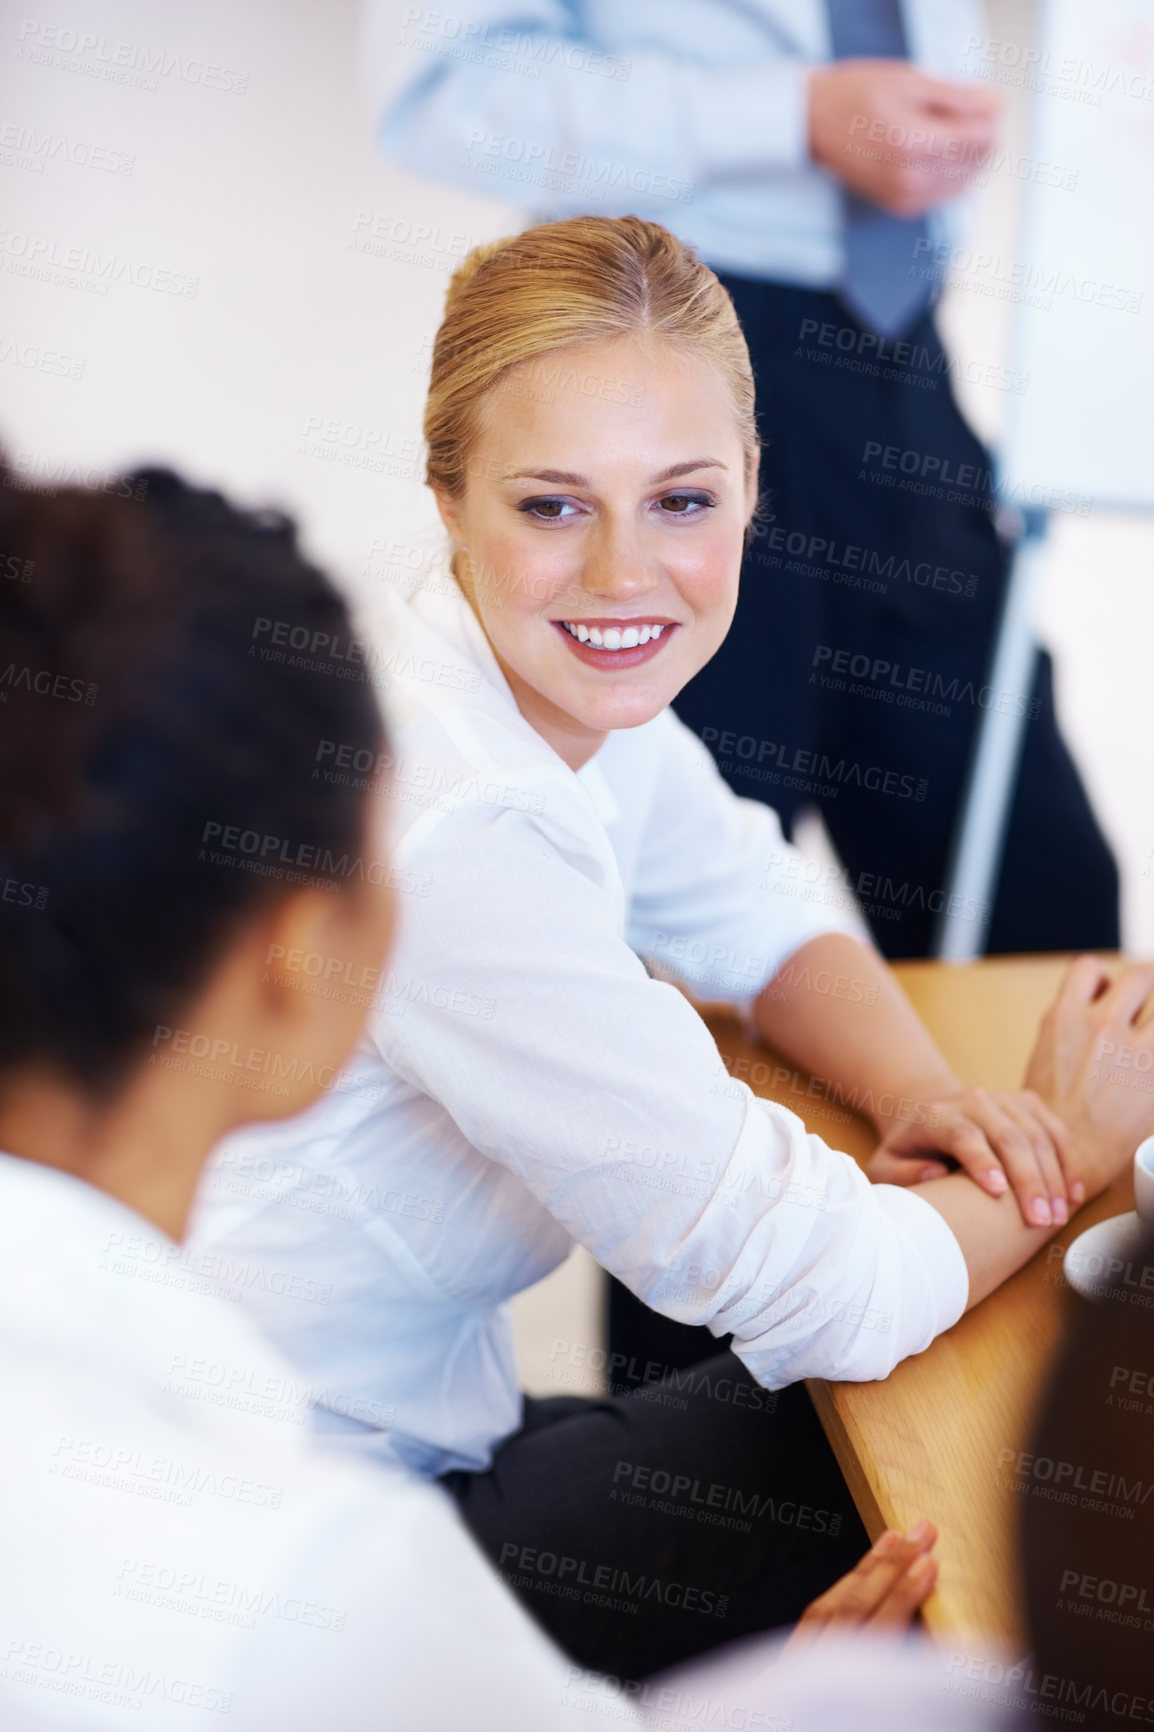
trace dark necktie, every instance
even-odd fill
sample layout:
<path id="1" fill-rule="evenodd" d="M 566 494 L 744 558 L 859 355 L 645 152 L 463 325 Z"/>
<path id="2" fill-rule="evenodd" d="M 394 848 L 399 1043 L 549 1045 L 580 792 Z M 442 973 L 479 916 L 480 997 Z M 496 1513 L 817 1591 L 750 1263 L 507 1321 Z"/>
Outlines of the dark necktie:
<path id="1" fill-rule="evenodd" d="M 889 213 L 843 187 L 846 256 L 845 275 L 837 293 L 861 325 L 884 337 L 893 337 L 909 327 L 931 302 L 935 287 L 932 277 L 913 272 L 916 243 L 929 235 L 925 217 L 903 218 Z M 835 59 L 860 57 L 902 59 L 908 57 L 898 0 L 828 0 L 832 47 Z"/>

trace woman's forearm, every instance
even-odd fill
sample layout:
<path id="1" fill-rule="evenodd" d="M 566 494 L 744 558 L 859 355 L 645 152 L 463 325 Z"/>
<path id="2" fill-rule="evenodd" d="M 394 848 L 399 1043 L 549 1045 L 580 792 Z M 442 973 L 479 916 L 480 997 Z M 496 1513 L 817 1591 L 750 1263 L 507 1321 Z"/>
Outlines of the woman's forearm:
<path id="1" fill-rule="evenodd" d="M 959 1172 L 912 1187 L 914 1191 L 939 1212 L 957 1240 L 967 1266 L 970 1284 L 966 1310 L 972 1308 L 1027 1262 L 1059 1229 L 1058 1222 L 1042 1228 L 1025 1224 L 1012 1194 L 994 1199 Z"/>
<path id="2" fill-rule="evenodd" d="M 866 1114 L 884 1136 L 895 1118 L 914 1111 L 918 1102 L 946 1098 L 963 1087 L 906 998 L 883 958 L 871 947 L 846 935 L 828 934 L 812 941 L 793 954 L 756 1001 L 754 1015 L 758 1031 L 767 1043 L 802 1068 L 838 1086 L 850 1104 L 864 1101 Z M 942 1215 L 960 1245 L 970 1278 L 967 1308 L 977 1303 L 1025 1263 L 1060 1228 L 1058 1219 L 1044 1226 L 1026 1224 L 1014 1195 L 991 1196 L 962 1172 L 937 1178 L 913 1188 Z"/>
<path id="3" fill-rule="evenodd" d="M 757 1031 L 767 1044 L 811 1074 L 836 1084 L 850 1102 L 865 1101 L 865 1113 L 882 1133 L 903 1103 L 945 1098 L 963 1087 L 904 995 L 882 956 L 870 946 L 845 934 L 826 934 L 809 942 L 791 956 L 756 1000 L 753 1011 Z"/>
<path id="4" fill-rule="evenodd" d="M 1150 1097 L 1125 1086 L 1130 1074 L 1109 1061 L 1118 1052 L 1154 1055 L 1154 969 L 1140 965 L 1125 969 L 1115 980 L 1098 959 L 1084 956 L 1071 965 L 1054 1004 L 1044 1017 L 1026 1072 L 1027 1094 L 991 1099 L 986 1091 L 967 1090 L 960 1104 L 987 1128 L 977 1142 L 988 1154 L 995 1146 L 1014 1177 L 1013 1193 L 981 1180 L 986 1154 L 975 1157 L 972 1122 L 961 1137 L 885 1124 L 884 1115 L 871 1114 L 886 1141 L 871 1163 L 872 1178 L 901 1183 L 896 1172 L 875 1170 L 887 1145 L 920 1159 L 937 1145 L 966 1169 L 915 1184 L 920 1196 L 940 1213 L 958 1241 L 967 1265 L 972 1306 L 1026 1262 L 1068 1218 L 1065 1203 L 1054 1187 L 1054 1149 L 1073 1173 L 1070 1195 L 1075 1206 L 1098 1195 L 1132 1159 L 1135 1146 L 1151 1129 Z M 860 1086 L 917 1103 L 937 1099 L 948 1104 L 934 1116 L 947 1119 L 959 1104 L 949 1099 L 961 1087 L 877 952 L 847 937 L 828 934 L 797 951 L 756 1002 L 755 1017 L 763 1038 L 801 1065 L 847 1089 Z M 1010 1132 L 1032 1131 L 1035 1141 L 1048 1128 L 1056 1143 L 1035 1170 L 1028 1161 L 1017 1172 L 1012 1138 L 995 1122 L 1011 1107 L 1018 1117 Z M 1038 1182 L 1049 1176 L 1055 1208 L 1038 1212 L 1046 1193 Z"/>

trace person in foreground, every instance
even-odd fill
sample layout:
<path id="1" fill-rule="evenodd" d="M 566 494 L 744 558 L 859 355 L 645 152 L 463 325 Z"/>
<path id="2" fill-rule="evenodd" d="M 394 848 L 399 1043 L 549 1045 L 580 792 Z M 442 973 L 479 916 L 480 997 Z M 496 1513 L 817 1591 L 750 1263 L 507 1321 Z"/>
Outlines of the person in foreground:
<path id="1" fill-rule="evenodd" d="M 1135 967 L 1114 983 L 1093 958 L 1077 963 L 1042 1033 L 1023 1092 L 969 1089 L 950 1070 L 849 911 L 802 899 L 801 862 L 768 807 L 736 797 L 668 704 L 723 640 L 734 612 L 743 540 L 757 501 L 757 445 L 748 354 L 729 298 L 712 273 L 665 228 L 632 218 L 561 221 L 475 251 L 455 275 L 435 348 L 427 412 L 428 478 L 453 544 L 453 575 L 429 580 L 391 609 L 380 671 L 388 679 L 394 740 L 386 757 L 354 730 L 313 732 L 316 779 L 391 795 L 406 914 L 363 1041 L 341 1084 L 301 1120 L 227 1140 L 199 1194 L 191 1253 L 259 1273 L 241 1294 L 314 1390 L 315 1422 L 349 1449 L 442 1479 L 504 1577 L 569 1653 L 588 1666 L 636 1677 L 744 1634 L 789 1622 L 857 1560 L 867 1541 L 800 1380 L 882 1378 L 997 1286 L 1121 1168 L 1148 1124 L 1149 1106 L 1097 1062 L 1103 1037 L 1154 1050 L 1143 1016 L 1154 975 Z M 688 1374 L 645 1365 L 637 1389 L 521 1401 L 506 1301 L 560 1264 L 577 1239 L 651 1309 L 734 1342 Z M 641 958 L 705 996 L 737 1000 L 765 1040 L 814 1077 L 825 1099 L 860 1104 L 879 1130 L 871 1176 L 726 1073 L 707 1029 L 686 997 Z M 321 955 L 279 953 L 283 979 L 345 991 Z M 560 1341 L 553 1355 L 559 1391 L 579 1385 L 597 1344 Z M 303 1305 L 286 1279 L 324 1281 L 326 1305 Z"/>
<path id="2" fill-rule="evenodd" d="M 318 631 L 348 633 L 347 611 L 329 582 L 300 558 L 287 525 L 248 517 L 153 471 L 144 503 L 67 490 L 53 499 L 0 486 L 3 545 L 19 554 L 33 578 L 0 593 L 2 639 L 17 671 L 0 717 L 0 1151 L 0 1532 L 0 1724 L 8 1728 L 226 1725 L 289 1732 L 583 1727 L 597 1723 L 563 1704 L 564 1666 L 477 1556 L 444 1495 L 407 1477 L 327 1464 L 303 1426 L 308 1393 L 211 1271 L 184 1271 L 178 1247 L 201 1166 L 218 1137 L 248 1119 L 298 1111 L 343 1064 L 363 1012 L 275 985 L 264 962 L 270 945 L 301 946 L 346 961 L 380 957 L 392 918 L 388 892 L 350 877 L 302 874 L 301 884 L 211 866 L 201 845 L 206 816 L 292 838 L 336 859 L 362 859 L 372 825 L 365 796 L 309 781 L 309 748 L 316 729 L 379 733 L 367 688 L 247 660 L 252 617 L 290 609 Z M 280 1084 L 270 1093 L 256 1067 L 238 1088 L 210 1064 L 160 1062 L 156 1033 L 171 1025 L 210 1027 L 225 1048 L 277 1057 Z"/>

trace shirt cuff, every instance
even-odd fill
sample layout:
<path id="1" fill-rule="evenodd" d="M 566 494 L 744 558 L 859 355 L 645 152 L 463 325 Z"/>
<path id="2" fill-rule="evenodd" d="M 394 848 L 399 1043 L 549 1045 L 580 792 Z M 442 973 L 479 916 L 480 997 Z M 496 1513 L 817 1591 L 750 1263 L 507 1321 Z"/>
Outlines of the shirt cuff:
<path id="1" fill-rule="evenodd" d="M 699 164 L 703 180 L 743 177 L 765 171 L 790 171 L 809 163 L 807 87 L 811 64 L 799 59 L 786 59 L 770 65 L 709 69 L 687 81 L 687 116 L 695 163 Z"/>
<path id="2" fill-rule="evenodd" d="M 871 1187 L 876 1201 L 901 1234 L 904 1249 L 910 1258 L 920 1258 L 924 1276 L 923 1286 L 928 1301 L 923 1330 L 916 1332 L 924 1338 L 903 1341 L 903 1357 L 922 1351 L 941 1333 L 953 1326 L 964 1313 L 969 1297 L 969 1272 L 958 1241 L 942 1216 L 912 1189 L 879 1183 Z"/>

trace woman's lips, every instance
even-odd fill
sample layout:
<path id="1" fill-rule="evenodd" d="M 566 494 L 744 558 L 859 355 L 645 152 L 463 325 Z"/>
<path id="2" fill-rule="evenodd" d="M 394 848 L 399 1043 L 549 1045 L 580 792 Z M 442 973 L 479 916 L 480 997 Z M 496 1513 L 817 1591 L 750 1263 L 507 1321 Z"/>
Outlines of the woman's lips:
<path id="1" fill-rule="evenodd" d="M 586 665 L 605 671 L 630 669 L 649 661 L 659 654 L 678 629 L 677 623 L 666 619 L 653 621 L 581 620 L 581 624 L 598 628 L 624 630 L 631 625 L 658 624 L 662 628 L 659 636 L 629 648 L 605 649 L 588 642 L 583 643 L 573 636 L 562 621 L 551 622 L 570 651 Z"/>

